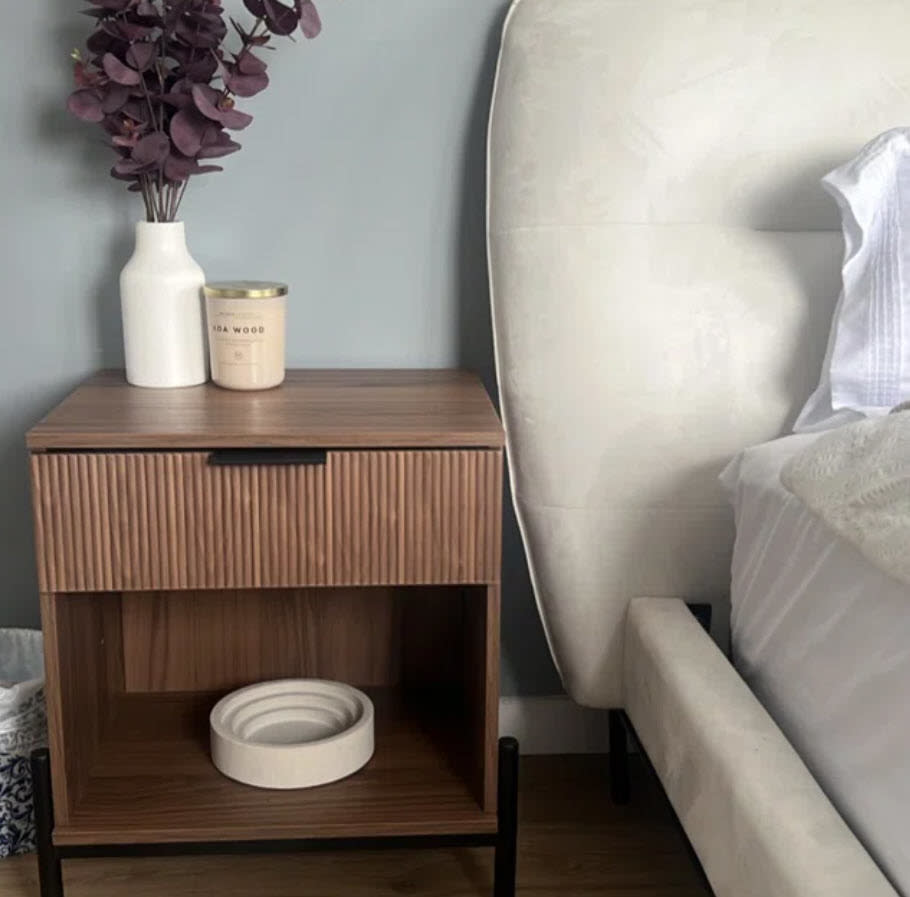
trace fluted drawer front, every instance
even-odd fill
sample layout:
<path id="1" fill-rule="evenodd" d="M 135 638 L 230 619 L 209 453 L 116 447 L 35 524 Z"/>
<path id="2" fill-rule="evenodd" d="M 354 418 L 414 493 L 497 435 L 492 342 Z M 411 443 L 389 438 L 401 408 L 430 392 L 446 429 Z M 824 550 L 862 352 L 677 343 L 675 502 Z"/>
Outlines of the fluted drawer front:
<path id="1" fill-rule="evenodd" d="M 206 452 L 54 453 L 31 456 L 40 586 L 46 592 L 464 582 L 498 582 L 502 458 L 499 450 L 329 452 L 326 465 L 209 466 Z"/>
<path id="2" fill-rule="evenodd" d="M 329 458 L 330 491 L 334 515 L 331 540 L 331 576 L 333 585 L 479 583 L 499 581 L 500 555 L 502 452 L 497 450 L 440 450 L 432 451 L 385 451 L 334 453 Z"/>

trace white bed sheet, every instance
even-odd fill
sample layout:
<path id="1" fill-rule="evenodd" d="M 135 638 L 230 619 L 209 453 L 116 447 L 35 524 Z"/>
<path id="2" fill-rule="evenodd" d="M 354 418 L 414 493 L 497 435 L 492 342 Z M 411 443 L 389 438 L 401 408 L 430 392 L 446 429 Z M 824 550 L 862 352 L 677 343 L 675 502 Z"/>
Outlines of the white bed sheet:
<path id="1" fill-rule="evenodd" d="M 722 475 L 735 507 L 737 534 L 732 568 L 731 631 L 735 664 L 872 856 L 902 895 L 910 897 L 910 589 L 872 565 L 853 546 L 841 539 L 780 484 L 779 472 L 786 460 L 818 436 L 791 436 L 747 450 Z"/>

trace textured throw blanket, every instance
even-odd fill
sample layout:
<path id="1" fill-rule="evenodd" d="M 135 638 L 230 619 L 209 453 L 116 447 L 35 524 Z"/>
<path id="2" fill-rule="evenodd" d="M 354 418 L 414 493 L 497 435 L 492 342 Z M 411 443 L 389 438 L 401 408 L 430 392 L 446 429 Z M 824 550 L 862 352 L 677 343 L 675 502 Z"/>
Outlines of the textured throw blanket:
<path id="1" fill-rule="evenodd" d="M 858 548 L 863 555 L 878 567 L 910 586 L 910 409 L 906 403 L 889 416 L 867 420 L 844 426 L 821 436 L 787 463 L 781 473 L 781 482 L 837 533 Z"/>

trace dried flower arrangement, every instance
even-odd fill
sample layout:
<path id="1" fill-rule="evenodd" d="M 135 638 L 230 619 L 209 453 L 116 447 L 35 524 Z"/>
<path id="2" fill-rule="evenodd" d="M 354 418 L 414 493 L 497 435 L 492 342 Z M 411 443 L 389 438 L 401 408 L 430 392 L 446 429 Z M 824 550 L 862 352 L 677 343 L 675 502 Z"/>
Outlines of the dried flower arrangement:
<path id="1" fill-rule="evenodd" d="M 87 55 L 74 51 L 76 88 L 69 98 L 67 107 L 77 118 L 101 125 L 118 157 L 110 173 L 142 195 L 148 222 L 174 222 L 190 176 L 223 170 L 207 160 L 223 157 L 241 148 L 228 133 L 248 127 L 253 117 L 235 107 L 235 98 L 249 98 L 268 87 L 267 63 L 254 51 L 271 49 L 272 36 L 291 36 L 299 28 L 307 38 L 316 38 L 322 27 L 312 0 L 293 0 L 292 7 L 277 0 L 244 0 L 244 6 L 255 19 L 248 30 L 232 18 L 228 19 L 240 43 L 233 53 L 225 48 L 228 31 L 221 0 L 90 0 L 92 6 L 84 12 L 98 21 L 87 43 Z"/>

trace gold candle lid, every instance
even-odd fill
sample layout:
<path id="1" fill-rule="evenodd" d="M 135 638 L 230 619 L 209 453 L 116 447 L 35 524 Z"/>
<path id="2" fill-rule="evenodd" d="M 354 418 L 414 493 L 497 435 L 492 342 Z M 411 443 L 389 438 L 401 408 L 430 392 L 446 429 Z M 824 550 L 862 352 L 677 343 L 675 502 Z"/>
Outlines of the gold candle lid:
<path id="1" fill-rule="evenodd" d="M 205 297 L 222 298 L 245 298 L 254 299 L 269 298 L 288 295 L 288 288 L 286 284 L 275 282 L 247 281 L 225 281 L 206 284 L 203 288 Z"/>

